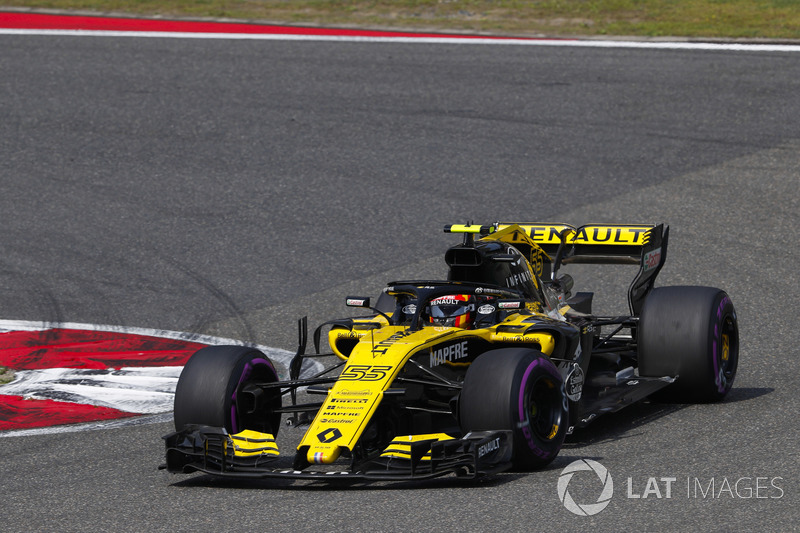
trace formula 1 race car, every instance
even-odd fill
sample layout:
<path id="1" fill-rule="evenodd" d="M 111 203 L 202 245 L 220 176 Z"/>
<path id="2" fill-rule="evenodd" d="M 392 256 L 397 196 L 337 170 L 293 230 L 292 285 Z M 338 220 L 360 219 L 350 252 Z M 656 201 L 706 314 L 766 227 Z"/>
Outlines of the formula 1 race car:
<path id="1" fill-rule="evenodd" d="M 470 224 L 445 226 L 445 232 L 463 234 L 463 243 L 446 250 L 447 279 L 390 282 L 373 306 L 369 297 L 347 297 L 347 306 L 371 310 L 368 316 L 329 321 L 313 331 L 315 354 L 307 354 L 307 320 L 300 320 L 299 347 L 288 368 L 289 378 L 282 381 L 270 360 L 256 349 L 239 346 L 211 346 L 196 352 L 185 366 L 176 389 L 174 409 L 175 432 L 166 436 L 166 470 L 177 473 L 201 472 L 230 477 L 346 478 L 388 480 L 421 479 L 450 474 L 470 478 L 510 469 L 527 470 L 544 467 L 557 456 L 567 433 L 597 418 L 648 397 L 671 402 L 710 402 L 722 399 L 733 385 L 738 363 L 738 325 L 733 303 L 724 291 L 708 287 L 678 286 L 653 288 L 667 255 L 668 227 L 664 225 L 590 225 L 575 227 L 563 224 L 500 223 L 484 226 Z M 558 271 L 567 263 L 638 264 L 640 268 L 628 291 L 629 316 L 593 316 L 592 293 L 573 292 L 573 277 Z M 282 455 L 275 440 L 282 422 L 307 429 L 298 445 Z M 322 357 L 337 362 L 316 375 L 300 378 L 303 361 L 310 357 Z M 319 352 L 325 330 L 332 354 Z"/>

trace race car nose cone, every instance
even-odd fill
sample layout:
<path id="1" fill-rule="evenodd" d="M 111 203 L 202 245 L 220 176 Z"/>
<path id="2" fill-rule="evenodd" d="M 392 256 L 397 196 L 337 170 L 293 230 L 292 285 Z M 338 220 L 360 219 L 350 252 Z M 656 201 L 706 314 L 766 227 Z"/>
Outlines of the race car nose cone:
<path id="1" fill-rule="evenodd" d="M 325 445 L 321 446 L 314 446 L 310 447 L 307 453 L 307 461 L 312 464 L 331 464 L 335 462 L 340 455 L 341 451 L 340 447 L 335 445 Z"/>

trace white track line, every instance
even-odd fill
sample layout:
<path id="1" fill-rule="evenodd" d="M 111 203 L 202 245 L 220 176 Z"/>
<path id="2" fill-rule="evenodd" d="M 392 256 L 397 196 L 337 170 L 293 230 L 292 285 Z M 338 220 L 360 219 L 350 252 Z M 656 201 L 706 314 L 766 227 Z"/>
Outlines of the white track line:
<path id="1" fill-rule="evenodd" d="M 309 35 L 301 34 L 260 34 L 238 33 L 118 31 L 94 30 L 49 30 L 27 29 L 0 29 L 0 34 L 13 35 L 69 36 L 86 37 L 128 37 L 151 38 L 252 40 L 339 42 L 374 43 L 434 44 L 479 45 L 538 46 L 643 49 L 763 52 L 800 52 L 800 44 L 781 44 L 721 43 L 674 41 L 645 41 L 574 39 L 471 38 L 467 37 L 397 37 Z"/>
<path id="2" fill-rule="evenodd" d="M 172 413 L 161 413 L 161 414 L 141 416 L 112 420 L 99 421 L 81 424 L 64 425 L 38 428 L 16 430 L 12 430 L 0 432 L 0 438 L 30 436 L 71 433 L 87 431 L 104 430 L 143 425 L 158 423 L 172 422 Z"/>

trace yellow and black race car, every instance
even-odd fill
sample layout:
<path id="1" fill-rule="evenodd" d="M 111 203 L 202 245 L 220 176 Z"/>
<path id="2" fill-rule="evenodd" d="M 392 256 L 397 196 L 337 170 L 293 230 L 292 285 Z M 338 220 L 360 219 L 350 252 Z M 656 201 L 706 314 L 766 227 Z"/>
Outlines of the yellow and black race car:
<path id="1" fill-rule="evenodd" d="M 654 288 L 654 282 L 666 259 L 668 228 L 664 225 L 590 225 L 575 227 L 563 224 L 499 223 L 492 225 L 452 225 L 444 231 L 463 234 L 463 242 L 447 250 L 448 279 L 390 282 L 373 306 L 368 297 L 347 297 L 347 306 L 372 310 L 369 316 L 330 321 L 314 331 L 315 354 L 306 354 L 307 328 L 305 319 L 300 321 L 300 343 L 286 380 L 280 380 L 273 364 L 259 351 L 243 346 L 212 346 L 196 352 L 187 363 L 177 385 L 174 408 L 175 432 L 166 436 L 166 470 L 178 473 L 200 472 L 235 477 L 343 478 L 392 480 L 429 478 L 449 474 L 470 478 L 514 468 L 525 471 L 543 467 L 557 456 L 567 433 L 598 417 L 650 396 L 673 402 L 708 402 L 722 399 L 732 386 L 738 364 L 738 325 L 733 303 L 724 291 L 708 287 L 678 286 Z M 558 270 L 568 263 L 628 263 L 640 265 L 628 293 L 630 315 L 610 317 L 592 314 L 592 293 L 572 292 L 574 279 Z M 279 450 L 275 439 L 282 422 L 307 428 L 300 442 L 287 451 Z M 318 375 L 300 378 L 300 369 L 306 357 L 326 357 L 335 362 Z M 332 353 L 320 353 L 321 337 L 325 331 Z M 320 401 L 298 401 L 298 396 Z"/>

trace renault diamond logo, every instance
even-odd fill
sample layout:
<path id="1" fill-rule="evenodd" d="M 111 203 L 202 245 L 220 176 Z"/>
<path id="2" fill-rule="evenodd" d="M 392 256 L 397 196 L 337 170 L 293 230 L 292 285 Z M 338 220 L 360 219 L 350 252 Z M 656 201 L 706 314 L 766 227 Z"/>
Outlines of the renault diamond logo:
<path id="1" fill-rule="evenodd" d="M 322 432 L 317 435 L 319 442 L 324 443 L 329 443 L 334 441 L 343 436 L 338 428 L 329 428 Z"/>

